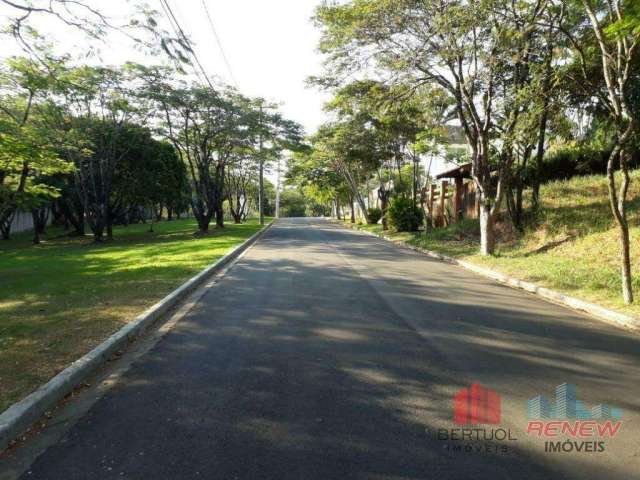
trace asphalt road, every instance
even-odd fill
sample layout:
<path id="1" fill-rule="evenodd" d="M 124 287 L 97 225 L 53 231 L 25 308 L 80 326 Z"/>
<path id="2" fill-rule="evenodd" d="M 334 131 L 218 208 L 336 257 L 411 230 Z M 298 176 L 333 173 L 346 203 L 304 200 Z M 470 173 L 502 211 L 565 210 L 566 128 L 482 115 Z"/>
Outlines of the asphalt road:
<path id="1" fill-rule="evenodd" d="M 319 220 L 285 220 L 278 223 L 218 283 L 210 288 L 198 304 L 55 444 L 50 446 L 22 477 L 26 479 L 66 480 L 81 479 L 272 479 L 389 479 L 632 479 L 640 477 L 640 337 L 454 267 L 396 247 L 381 240 Z M 577 396 L 589 407 L 606 402 L 623 409 L 622 427 L 615 438 L 605 440 L 605 452 L 545 452 L 545 439 L 527 435 L 527 400 L 541 393 L 553 399 L 556 385 L 566 382 L 577 385 Z M 460 428 L 453 423 L 453 396 L 476 381 L 496 391 L 503 399 L 500 425 L 483 425 L 478 428 L 510 430 L 513 441 L 483 440 L 448 441 L 438 438 L 438 429 Z"/>

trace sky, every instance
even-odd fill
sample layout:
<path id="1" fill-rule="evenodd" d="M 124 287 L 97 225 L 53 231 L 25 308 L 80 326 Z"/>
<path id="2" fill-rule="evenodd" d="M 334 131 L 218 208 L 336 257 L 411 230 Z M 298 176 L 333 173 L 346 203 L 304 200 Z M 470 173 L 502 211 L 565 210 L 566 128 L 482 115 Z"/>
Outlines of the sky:
<path id="1" fill-rule="evenodd" d="M 326 117 L 321 107 L 330 95 L 304 83 L 306 78 L 322 72 L 322 56 L 316 51 L 320 33 L 311 20 L 315 8 L 322 0 L 167 0 L 181 27 L 192 42 L 197 55 L 204 68 L 212 78 L 237 87 L 245 95 L 264 98 L 279 105 L 284 116 L 302 124 L 307 134 L 313 133 Z M 81 61 L 114 65 L 132 61 L 148 64 L 160 63 L 167 58 L 153 58 L 136 48 L 131 40 L 117 33 L 109 33 L 103 41 L 91 42 L 80 32 L 48 17 L 34 17 L 33 25 L 55 41 L 57 51 L 71 52 L 80 59 L 90 51 L 89 44 L 100 51 L 98 55 Z M 88 4 L 104 13 L 115 23 L 125 24 L 134 0 L 85 0 Z M 170 32 L 171 27 L 159 0 L 145 0 L 150 7 L 158 11 L 161 27 Z M 208 19 L 207 10 L 210 15 L 222 49 L 221 49 Z M 4 45 L 2 54 L 7 55 L 16 52 Z M 440 171 L 446 166 L 439 161 L 432 169 Z M 275 175 L 272 169 L 267 176 L 275 182 Z M 5 13 L 0 3 L 0 16 Z M 36 4 L 47 0 L 31 0 Z"/>
<path id="2" fill-rule="evenodd" d="M 262 97 L 279 104 L 285 116 L 302 124 L 308 134 L 313 133 L 323 119 L 322 104 L 327 98 L 325 93 L 305 86 L 306 77 L 321 72 L 321 56 L 316 51 L 319 35 L 310 18 L 319 0 L 167 0 L 184 31 L 195 46 L 197 56 L 210 76 L 230 85 L 234 85 L 245 95 Z M 152 64 L 162 60 L 144 55 L 134 47 L 133 42 L 117 34 L 109 34 L 103 42 L 92 42 L 100 50 L 99 63 L 118 64 L 130 61 Z M 83 34 L 49 18 L 45 21 L 34 16 L 35 27 L 55 40 L 57 50 L 72 51 L 80 57 L 87 52 L 89 43 Z M 131 0 L 85 0 L 88 4 L 100 10 L 116 22 L 123 22 L 124 12 L 130 12 Z M 161 26 L 167 30 L 171 28 L 161 6 L 160 0 L 145 0 L 148 5 L 160 13 Z M 203 2 L 210 15 L 228 61 L 228 67 L 209 22 Z M 16 51 L 4 48 L 5 56 Z M 36 4 L 45 0 L 34 0 Z M 0 15 L 5 13 L 0 7 Z"/>
<path id="3" fill-rule="evenodd" d="M 210 26 L 201 0 L 169 0 L 179 21 L 194 41 L 199 58 L 207 70 L 221 77 L 226 83 L 234 84 L 233 78 L 240 91 L 251 96 L 261 96 L 279 103 L 286 116 L 301 123 L 308 133 L 312 133 L 323 120 L 322 105 L 326 98 L 321 92 L 305 87 L 305 78 L 321 71 L 321 57 L 316 51 L 319 35 L 311 20 L 314 9 L 320 0 L 204 0 L 231 68 L 231 75 Z"/>

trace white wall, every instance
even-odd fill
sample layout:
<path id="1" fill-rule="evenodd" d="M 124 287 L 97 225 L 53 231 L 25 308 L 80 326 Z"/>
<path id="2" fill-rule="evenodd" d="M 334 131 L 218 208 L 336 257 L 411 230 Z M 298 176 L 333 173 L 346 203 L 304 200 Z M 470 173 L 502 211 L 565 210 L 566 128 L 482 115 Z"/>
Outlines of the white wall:
<path id="1" fill-rule="evenodd" d="M 18 211 L 14 217 L 11 228 L 10 232 L 13 234 L 31 230 L 33 229 L 33 221 L 32 216 L 30 212 L 22 212 Z M 47 222 L 47 226 L 51 224 L 52 217 L 50 214 Z"/>

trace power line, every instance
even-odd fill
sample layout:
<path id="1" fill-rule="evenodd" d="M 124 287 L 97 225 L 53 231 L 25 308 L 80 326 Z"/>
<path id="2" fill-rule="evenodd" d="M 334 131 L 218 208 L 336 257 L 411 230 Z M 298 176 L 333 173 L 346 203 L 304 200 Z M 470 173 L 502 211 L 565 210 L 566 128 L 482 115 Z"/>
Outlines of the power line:
<path id="1" fill-rule="evenodd" d="M 213 85 L 201 63 L 195 51 L 192 46 L 190 41 L 184 32 L 172 10 L 167 0 L 160 0 L 165 8 L 165 10 L 173 21 L 185 43 L 189 52 L 192 56 L 203 75 L 206 81 L 211 89 L 215 90 Z"/>
<path id="2" fill-rule="evenodd" d="M 176 34 L 182 37 L 186 45 L 188 51 L 192 56 L 207 82 L 211 89 L 215 90 L 213 85 L 201 63 L 198 58 L 188 38 L 184 32 L 172 10 L 167 0 L 159 0 L 169 19 L 170 23 L 173 21 L 172 26 L 174 30 L 177 28 Z"/>
<path id="3" fill-rule="evenodd" d="M 181 37 L 178 26 L 174 24 L 174 22 L 169 12 L 165 6 L 164 2 L 161 0 L 159 1 L 172 29 L 177 37 L 179 38 Z M 198 69 L 194 68 L 194 72 L 201 83 L 203 80 L 202 75 Z M 190 47 L 188 43 L 187 46 L 188 52 Z"/>
<path id="4" fill-rule="evenodd" d="M 229 73 L 230 77 L 237 89 L 239 89 L 238 84 L 232 70 L 231 65 L 226 54 L 221 41 L 214 24 L 205 0 L 201 0 L 205 12 L 210 26 L 213 34 L 222 56 L 224 62 Z"/>

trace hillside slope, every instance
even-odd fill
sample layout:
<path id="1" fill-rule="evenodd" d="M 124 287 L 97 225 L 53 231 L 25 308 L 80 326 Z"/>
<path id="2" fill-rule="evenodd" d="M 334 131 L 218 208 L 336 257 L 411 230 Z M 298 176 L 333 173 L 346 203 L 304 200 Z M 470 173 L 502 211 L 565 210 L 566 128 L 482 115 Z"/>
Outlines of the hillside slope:
<path id="1" fill-rule="evenodd" d="M 605 176 L 576 177 L 570 180 L 550 182 L 541 188 L 542 207 L 536 219 L 530 219 L 524 235 L 515 234 L 507 220 L 500 221 L 497 255 L 488 258 L 478 255 L 479 237 L 477 222 L 468 220 L 450 227 L 416 235 L 395 233 L 391 235 L 413 244 L 490 268 L 589 301 L 635 315 L 640 315 L 640 169 L 632 173 L 628 212 L 631 233 L 633 282 L 636 299 L 636 305 L 625 306 L 621 299 L 618 232 L 609 207 Z M 381 230 L 377 225 L 366 229 Z"/>

